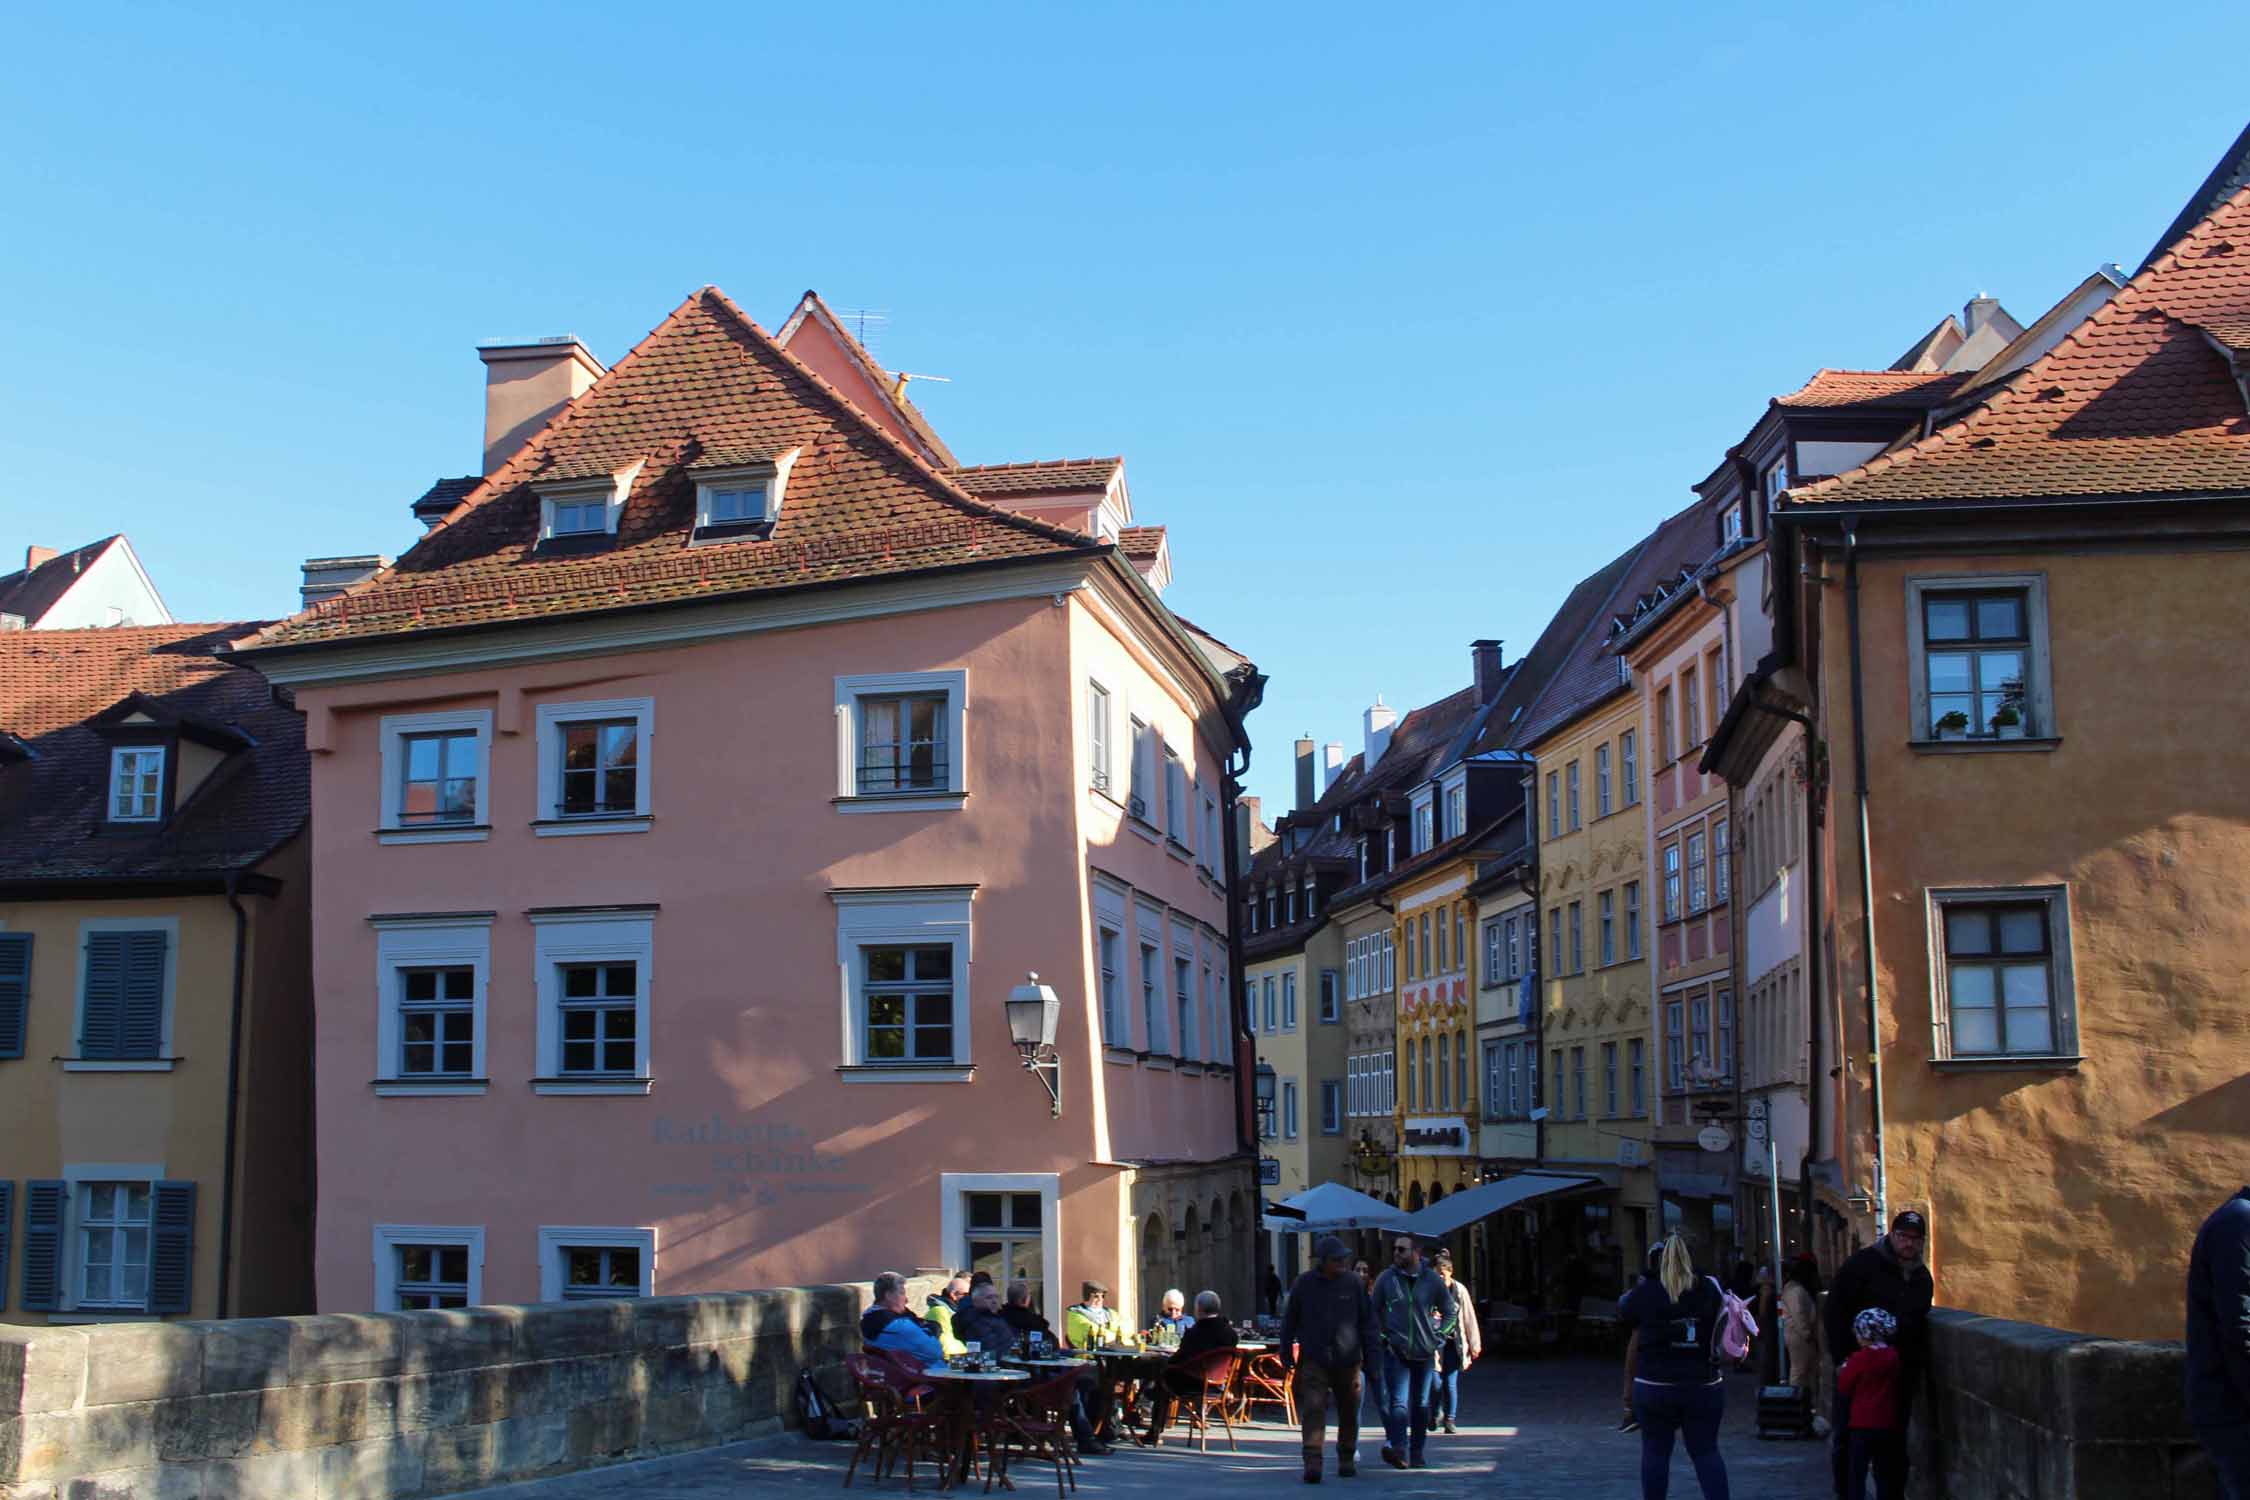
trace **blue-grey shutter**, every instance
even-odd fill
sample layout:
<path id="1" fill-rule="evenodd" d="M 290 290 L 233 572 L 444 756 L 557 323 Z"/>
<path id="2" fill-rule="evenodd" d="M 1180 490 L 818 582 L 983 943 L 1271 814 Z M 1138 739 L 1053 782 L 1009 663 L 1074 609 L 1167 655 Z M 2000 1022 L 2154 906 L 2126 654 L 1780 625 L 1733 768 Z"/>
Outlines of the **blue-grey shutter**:
<path id="1" fill-rule="evenodd" d="M 0 1059 L 21 1059 L 24 1054 L 28 1021 L 32 935 L 28 933 L 0 933 Z M 0 1263 L 0 1284 L 4 1284 L 5 1266 Z"/>
<path id="2" fill-rule="evenodd" d="M 126 934 L 113 932 L 88 933 L 85 942 L 85 974 L 78 1055 L 87 1059 L 112 1059 L 119 1056 L 119 1036 L 123 1006 Z"/>
<path id="3" fill-rule="evenodd" d="M 162 930 L 91 933 L 86 939 L 86 974 L 79 1056 L 96 1060 L 154 1059 L 161 1050 L 164 970 L 168 935 Z"/>
<path id="4" fill-rule="evenodd" d="M 0 1179 L 0 1311 L 6 1311 L 8 1264 L 13 1209 L 14 1182 Z"/>
<path id="5" fill-rule="evenodd" d="M 196 1185 L 192 1181 L 159 1181 L 153 1185 L 148 1311 L 153 1314 L 186 1314 L 190 1309 L 192 1278 Z"/>
<path id="6" fill-rule="evenodd" d="M 25 1311 L 57 1310 L 61 1301 L 63 1216 L 68 1184 L 58 1180 L 33 1180 L 26 1183 L 26 1211 L 23 1248 L 22 1307 Z"/>
<path id="7" fill-rule="evenodd" d="M 167 953 L 167 934 L 162 930 L 127 932 L 120 1057 L 151 1060 L 162 1056 L 164 978 Z"/>

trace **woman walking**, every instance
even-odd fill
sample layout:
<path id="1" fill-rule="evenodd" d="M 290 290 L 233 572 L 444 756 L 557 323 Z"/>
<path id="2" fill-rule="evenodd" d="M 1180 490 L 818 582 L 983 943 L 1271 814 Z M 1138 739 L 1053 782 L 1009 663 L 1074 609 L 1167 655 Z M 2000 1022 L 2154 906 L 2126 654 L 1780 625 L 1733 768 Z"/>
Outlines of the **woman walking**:
<path id="1" fill-rule="evenodd" d="M 1826 1414 L 1832 1401 L 1830 1364 L 1823 1346 L 1825 1341 L 1818 1304 L 1821 1282 L 1817 1263 L 1810 1254 L 1799 1254 L 1785 1265 L 1785 1286 L 1781 1298 L 1782 1325 L 1788 1364 L 1787 1378 L 1806 1398 L 1814 1436 L 1826 1436 L 1829 1424 Z"/>
<path id="2" fill-rule="evenodd" d="M 1440 1249 L 1434 1262 L 1442 1279 L 1454 1296 L 1457 1317 L 1452 1335 L 1440 1349 L 1434 1414 L 1446 1434 L 1457 1433 L 1460 1375 L 1482 1354 L 1481 1335 L 1470 1289 L 1455 1279 L 1453 1259 L 1450 1250 Z"/>
<path id="3" fill-rule="evenodd" d="M 1715 1346 L 1725 1309 L 1717 1282 L 1696 1272 L 1685 1240 L 1675 1232 L 1663 1244 L 1658 1277 L 1641 1281 L 1620 1303 L 1620 1320 L 1638 1335 L 1638 1366 L 1634 1384 L 1634 1411 L 1642 1431 L 1642 1488 L 1644 1500 L 1664 1500 L 1668 1494 L 1671 1458 L 1676 1437 L 1684 1440 L 1705 1500 L 1731 1500 L 1726 1469 L 1718 1448 L 1718 1434 L 1724 1412 L 1724 1386 Z"/>

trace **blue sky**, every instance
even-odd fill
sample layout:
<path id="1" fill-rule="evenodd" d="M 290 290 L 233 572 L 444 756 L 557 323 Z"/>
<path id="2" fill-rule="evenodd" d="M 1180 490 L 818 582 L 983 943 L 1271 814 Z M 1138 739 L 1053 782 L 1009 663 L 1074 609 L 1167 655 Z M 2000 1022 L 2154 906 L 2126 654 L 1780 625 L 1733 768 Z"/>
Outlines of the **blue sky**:
<path id="1" fill-rule="evenodd" d="M 432 478 L 476 467 L 482 426 L 476 342 L 574 331 L 613 360 L 695 286 L 716 281 L 772 328 L 807 285 L 838 306 L 884 309 L 878 358 L 953 379 L 917 392 L 965 461 L 1124 453 L 1139 519 L 1172 527 L 1176 608 L 1253 654 L 1272 678 L 1250 788 L 1284 805 L 1294 736 L 1358 741 L 1359 711 L 1378 693 L 1404 707 L 1461 686 L 1476 635 L 1526 648 L 1568 586 L 1676 508 L 1772 396 L 1824 365 L 1880 367 L 1979 289 L 2027 321 L 2103 261 L 2136 262 L 2250 115 L 2239 81 L 2250 6 L 2179 4 L 2155 13 L 2077 3 L 1798 7 L 1707 6 L 855 6 L 848 30 L 803 7 L 296 7 L 195 15 L 179 8 L 47 7 L 13 12 L 1 155 L 0 567 L 28 542 L 63 546 L 124 529 L 183 619 L 265 616 L 290 608 L 300 558 L 409 545 L 408 503 Z"/>

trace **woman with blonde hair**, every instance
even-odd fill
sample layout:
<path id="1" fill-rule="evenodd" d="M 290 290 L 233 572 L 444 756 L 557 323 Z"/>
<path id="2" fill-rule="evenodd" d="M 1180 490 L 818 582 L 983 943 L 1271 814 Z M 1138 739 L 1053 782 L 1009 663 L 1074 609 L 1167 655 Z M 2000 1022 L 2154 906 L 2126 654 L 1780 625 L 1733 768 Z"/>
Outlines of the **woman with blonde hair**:
<path id="1" fill-rule="evenodd" d="M 1642 1489 L 1645 1500 L 1666 1500 L 1675 1438 L 1683 1439 L 1706 1500 L 1730 1500 L 1726 1468 L 1718 1450 L 1718 1434 L 1724 1414 L 1724 1384 L 1715 1346 L 1724 1318 L 1724 1304 L 1717 1282 L 1698 1273 L 1685 1240 L 1676 1231 L 1663 1242 L 1657 1277 L 1643 1279 L 1620 1302 L 1620 1321 L 1638 1335 L 1638 1363 L 1634 1383 L 1633 1411 L 1642 1431 Z"/>

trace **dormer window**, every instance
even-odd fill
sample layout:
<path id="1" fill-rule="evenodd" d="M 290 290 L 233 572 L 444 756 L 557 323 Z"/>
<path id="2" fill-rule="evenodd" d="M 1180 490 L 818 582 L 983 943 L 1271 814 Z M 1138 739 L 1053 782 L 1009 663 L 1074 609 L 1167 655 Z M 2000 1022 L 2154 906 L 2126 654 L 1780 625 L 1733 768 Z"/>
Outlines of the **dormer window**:
<path id="1" fill-rule="evenodd" d="M 542 503 L 540 543 L 582 546 L 608 538 L 616 533 L 626 499 L 646 460 L 638 460 L 607 473 L 556 479 L 536 485 Z"/>
<path id="2" fill-rule="evenodd" d="M 1763 496 L 1769 506 L 1789 487 L 1790 479 L 1787 456 L 1777 457 L 1764 471 L 1762 483 Z"/>
<path id="3" fill-rule="evenodd" d="M 697 488 L 697 510 L 691 544 L 769 537 L 779 517 L 789 474 L 801 449 L 759 454 L 737 449 L 708 451 L 705 460 L 689 469 Z"/>
<path id="4" fill-rule="evenodd" d="M 158 745 L 115 747 L 111 754 L 110 822 L 153 822 L 161 820 L 165 756 L 165 747 Z"/>
<path id="5" fill-rule="evenodd" d="M 1728 507 L 1723 513 L 1721 519 L 1721 545 L 1730 544 L 1741 539 L 1744 534 L 1744 522 L 1743 507 L 1739 502 Z"/>

